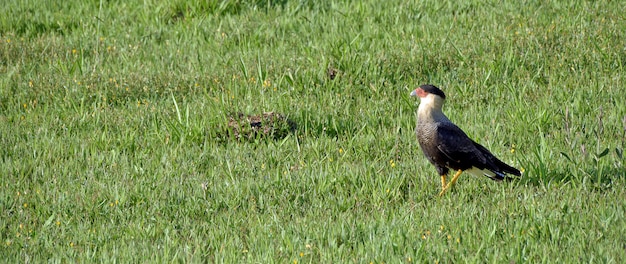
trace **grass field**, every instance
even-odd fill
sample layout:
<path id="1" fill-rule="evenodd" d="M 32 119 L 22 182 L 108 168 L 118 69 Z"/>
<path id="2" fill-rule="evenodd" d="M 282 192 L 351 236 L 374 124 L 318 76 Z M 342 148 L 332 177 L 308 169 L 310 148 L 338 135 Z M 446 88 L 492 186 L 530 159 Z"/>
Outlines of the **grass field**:
<path id="1" fill-rule="evenodd" d="M 9 263 L 70 262 L 383 263 L 622 263 L 626 261 L 626 168 L 624 156 L 626 125 L 626 22 L 621 1 L 530 1 L 510 2 L 469 0 L 453 2 L 429 1 L 272 1 L 81 1 L 9 0 L 0 7 L 0 243 L 0 257 Z M 413 131 L 418 101 L 407 94 L 422 83 L 434 83 L 449 96 L 443 111 L 473 138 L 508 163 L 524 171 L 522 179 L 501 183 L 463 174 L 454 189 L 441 199 L 439 177 L 421 153 Z M 285 114 L 298 128 L 278 140 L 261 136 L 241 141 L 229 135 L 229 118 L 238 113 L 256 115 L 271 111 Z"/>

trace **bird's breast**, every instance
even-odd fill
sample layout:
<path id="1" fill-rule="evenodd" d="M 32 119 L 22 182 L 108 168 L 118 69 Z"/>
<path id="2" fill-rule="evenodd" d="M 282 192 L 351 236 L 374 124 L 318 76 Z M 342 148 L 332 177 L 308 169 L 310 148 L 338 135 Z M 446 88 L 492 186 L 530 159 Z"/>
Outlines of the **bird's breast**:
<path id="1" fill-rule="evenodd" d="M 416 134 L 418 142 L 424 153 L 428 156 L 433 156 L 437 150 L 437 129 L 435 124 L 427 122 L 418 122 L 416 129 Z"/>

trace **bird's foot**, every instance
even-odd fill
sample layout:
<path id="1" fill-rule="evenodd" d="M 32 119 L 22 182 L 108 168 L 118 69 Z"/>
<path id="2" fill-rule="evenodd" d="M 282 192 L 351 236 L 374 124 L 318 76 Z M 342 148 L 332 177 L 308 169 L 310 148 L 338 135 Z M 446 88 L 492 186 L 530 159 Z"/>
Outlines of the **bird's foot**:
<path id="1" fill-rule="evenodd" d="M 445 175 L 442 176 L 442 190 L 439 194 L 439 196 L 443 196 L 456 182 L 462 172 L 462 170 L 458 170 L 455 174 L 451 181 L 446 184 L 445 183 Z"/>

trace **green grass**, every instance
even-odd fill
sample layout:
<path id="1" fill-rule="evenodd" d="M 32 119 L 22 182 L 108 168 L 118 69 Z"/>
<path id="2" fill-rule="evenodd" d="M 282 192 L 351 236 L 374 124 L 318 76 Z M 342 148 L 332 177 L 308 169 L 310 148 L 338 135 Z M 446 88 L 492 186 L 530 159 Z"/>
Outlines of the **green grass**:
<path id="1" fill-rule="evenodd" d="M 199 4 L 186 1 L 7 1 L 0 11 L 0 48 L 0 258 L 10 262 L 101 262 L 410 263 L 626 262 L 626 170 L 623 154 L 626 129 L 626 22 L 621 1 L 500 2 L 496 1 L 425 2 L 385 1 L 208 1 Z M 473 138 L 490 149 L 503 160 L 525 171 L 521 180 L 500 183 L 463 174 L 453 191 L 439 199 L 439 176 L 422 155 L 413 132 L 418 101 L 407 96 L 412 88 L 430 82 L 442 88 L 449 98 L 443 111 Z M 269 111 L 284 113 L 299 126 L 284 139 L 231 140 L 222 136 L 233 113 L 258 114 Z M 329 79 L 328 68 L 337 69 L 336 79 Z"/>

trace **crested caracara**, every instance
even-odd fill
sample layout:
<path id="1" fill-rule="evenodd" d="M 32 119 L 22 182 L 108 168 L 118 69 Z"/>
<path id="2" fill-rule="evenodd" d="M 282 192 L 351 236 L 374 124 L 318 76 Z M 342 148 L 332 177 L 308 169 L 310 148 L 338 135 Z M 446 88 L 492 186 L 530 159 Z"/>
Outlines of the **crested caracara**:
<path id="1" fill-rule="evenodd" d="M 420 98 L 420 102 L 417 113 L 417 120 L 416 133 L 420 147 L 427 158 L 435 167 L 441 178 L 442 190 L 438 195 L 443 195 L 457 180 L 460 174 L 465 171 L 474 175 L 483 175 L 495 180 L 501 180 L 506 178 L 506 174 L 521 176 L 520 171 L 508 165 L 497 158 L 486 148 L 470 139 L 464 132 L 447 118 L 441 110 L 446 96 L 443 91 L 433 85 L 422 85 L 411 92 L 411 96 L 416 96 Z M 446 184 L 446 176 L 451 168 L 456 172 L 451 181 Z"/>

